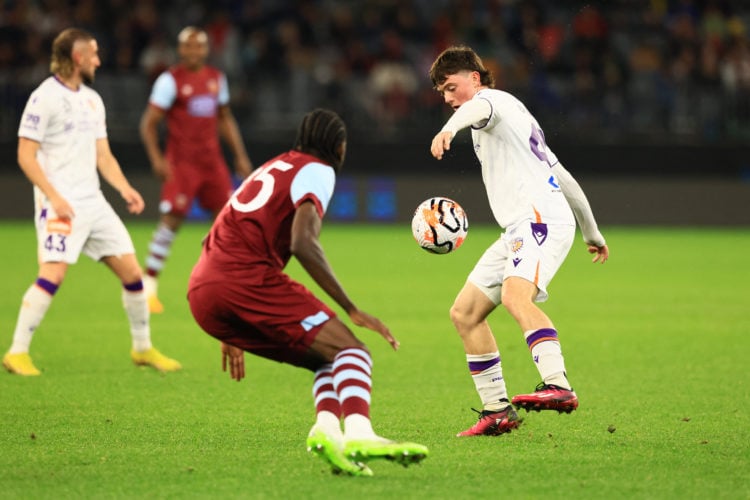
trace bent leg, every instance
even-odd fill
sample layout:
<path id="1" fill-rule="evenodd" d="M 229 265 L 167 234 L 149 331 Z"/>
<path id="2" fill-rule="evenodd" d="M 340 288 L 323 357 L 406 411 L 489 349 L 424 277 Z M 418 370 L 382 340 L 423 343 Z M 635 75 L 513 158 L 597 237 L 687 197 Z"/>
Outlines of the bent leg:
<path id="1" fill-rule="evenodd" d="M 508 277 L 503 286 L 502 300 L 505 307 L 518 323 L 523 332 L 534 362 L 539 372 L 544 384 L 553 385 L 566 389 L 571 388 L 567 379 L 565 367 L 557 332 L 551 320 L 534 302 L 538 289 L 534 284 L 520 277 Z"/>
<path id="2" fill-rule="evenodd" d="M 470 435 L 493 434 L 506 432 L 518 425 L 517 424 L 501 429 L 497 428 L 495 418 L 483 418 L 489 415 L 493 415 L 509 406 L 508 396 L 505 381 L 503 377 L 501 360 L 497 344 L 486 318 L 497 307 L 486 293 L 470 281 L 467 281 L 454 303 L 450 311 L 451 318 L 462 340 L 470 373 L 483 406 L 479 422 L 473 427 L 458 435 Z M 488 427 L 487 422 L 492 423 L 492 428 Z"/>

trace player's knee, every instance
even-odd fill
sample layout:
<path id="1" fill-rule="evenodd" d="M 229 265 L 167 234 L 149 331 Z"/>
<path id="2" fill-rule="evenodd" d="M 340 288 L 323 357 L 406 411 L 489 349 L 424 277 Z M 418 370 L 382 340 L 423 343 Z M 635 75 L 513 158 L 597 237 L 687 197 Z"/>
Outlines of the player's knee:
<path id="1" fill-rule="evenodd" d="M 459 332 L 459 333 L 470 328 L 475 323 L 475 319 L 473 318 L 470 310 L 460 304 L 454 303 L 451 307 L 449 311 L 451 321 Z"/>

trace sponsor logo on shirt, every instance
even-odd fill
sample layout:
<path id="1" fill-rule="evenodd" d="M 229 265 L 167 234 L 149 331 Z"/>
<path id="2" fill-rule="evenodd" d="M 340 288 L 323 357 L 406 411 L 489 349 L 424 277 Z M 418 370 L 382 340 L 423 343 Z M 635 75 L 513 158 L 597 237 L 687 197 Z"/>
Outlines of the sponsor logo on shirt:
<path id="1" fill-rule="evenodd" d="M 36 130 L 39 124 L 40 118 L 39 116 L 31 113 L 26 113 L 23 122 L 23 127 L 29 129 Z"/>
<path id="2" fill-rule="evenodd" d="M 216 105 L 216 100 L 214 96 L 210 95 L 199 95 L 190 98 L 187 105 L 188 111 L 191 116 L 202 117 L 211 117 L 215 115 Z"/>

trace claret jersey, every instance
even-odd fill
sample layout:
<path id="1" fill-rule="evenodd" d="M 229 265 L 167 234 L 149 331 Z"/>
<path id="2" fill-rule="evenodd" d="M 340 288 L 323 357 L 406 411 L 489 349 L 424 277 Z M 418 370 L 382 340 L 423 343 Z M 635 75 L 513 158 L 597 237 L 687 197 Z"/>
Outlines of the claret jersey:
<path id="1" fill-rule="evenodd" d="M 255 284 L 262 283 L 263 276 L 258 267 L 283 269 L 291 257 L 291 228 L 296 208 L 302 203 L 308 201 L 314 203 L 320 216 L 324 216 L 335 187 L 335 170 L 330 166 L 322 163 L 316 157 L 297 151 L 289 151 L 270 160 L 253 172 L 233 194 L 216 219 L 205 241 L 202 254 L 191 278 L 191 288 L 200 284 L 230 279 Z"/>
<path id="2" fill-rule="evenodd" d="M 178 65 L 163 73 L 155 81 L 149 101 L 150 104 L 166 112 L 168 136 L 166 143 L 166 157 L 175 164 L 212 168 L 222 153 L 217 133 L 218 107 L 229 103 L 229 91 L 225 75 L 216 69 L 206 65 L 196 72 Z"/>

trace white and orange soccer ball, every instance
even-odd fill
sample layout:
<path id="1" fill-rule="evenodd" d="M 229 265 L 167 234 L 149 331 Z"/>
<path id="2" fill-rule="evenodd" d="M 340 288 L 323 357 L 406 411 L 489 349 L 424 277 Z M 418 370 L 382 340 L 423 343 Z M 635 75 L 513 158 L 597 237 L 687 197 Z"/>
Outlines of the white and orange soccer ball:
<path id="1" fill-rule="evenodd" d="M 446 197 L 436 196 L 423 201 L 416 209 L 412 220 L 412 230 L 414 238 L 421 247 L 430 253 L 443 254 L 450 253 L 461 246 L 467 235 L 468 227 L 468 218 L 462 207 L 455 201 Z"/>

